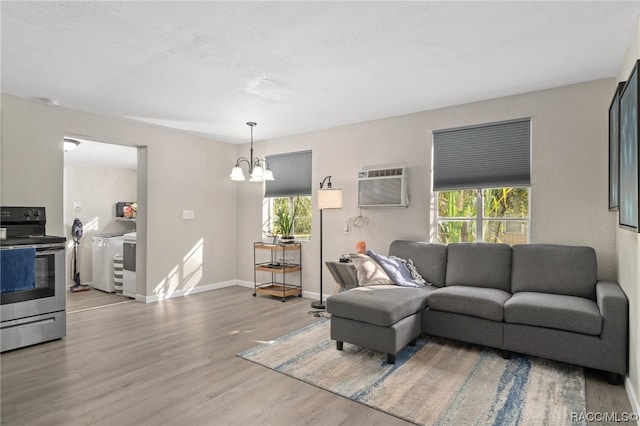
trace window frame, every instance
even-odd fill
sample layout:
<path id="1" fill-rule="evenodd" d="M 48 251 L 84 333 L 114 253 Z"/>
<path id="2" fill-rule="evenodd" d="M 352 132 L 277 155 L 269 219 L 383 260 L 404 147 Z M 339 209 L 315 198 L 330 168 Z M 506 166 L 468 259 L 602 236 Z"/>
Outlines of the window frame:
<path id="1" fill-rule="evenodd" d="M 275 199 L 289 199 L 289 206 L 291 210 L 295 197 L 308 199 L 309 213 L 309 234 L 295 234 L 299 217 L 295 219 L 293 224 L 294 236 L 296 240 L 311 240 L 313 212 L 312 205 L 313 201 L 312 178 L 312 164 L 313 150 L 305 150 L 278 154 L 268 155 L 265 158 L 274 174 L 275 181 L 266 181 L 263 188 L 262 235 L 273 236 Z"/>
<path id="2" fill-rule="evenodd" d="M 475 225 L 475 231 L 476 237 L 474 243 L 493 243 L 495 242 L 485 241 L 485 222 L 495 221 L 498 222 L 527 222 L 526 243 L 530 243 L 531 231 L 531 186 L 513 186 L 515 187 L 491 188 L 485 187 L 464 189 L 470 191 L 476 191 L 475 197 L 476 215 L 466 217 L 462 216 L 454 217 L 439 215 L 439 194 L 445 192 L 451 192 L 460 191 L 463 189 L 458 189 L 439 191 L 434 191 L 435 195 L 435 237 L 436 243 L 443 243 L 440 238 L 440 222 L 467 222 Z M 484 205 L 485 191 L 504 188 L 521 189 L 527 189 L 527 217 L 485 217 L 484 210 Z"/>
<path id="3" fill-rule="evenodd" d="M 262 232 L 263 236 L 273 236 L 273 228 L 275 199 L 285 198 L 289 199 L 290 207 L 296 197 L 309 199 L 309 205 L 313 206 L 313 198 L 309 195 L 291 195 L 293 196 L 273 197 L 263 197 L 263 223 Z M 295 240 L 306 241 L 311 240 L 312 230 L 313 209 L 311 207 L 309 210 L 309 234 L 296 234 L 296 217 L 294 220 L 294 235 Z"/>

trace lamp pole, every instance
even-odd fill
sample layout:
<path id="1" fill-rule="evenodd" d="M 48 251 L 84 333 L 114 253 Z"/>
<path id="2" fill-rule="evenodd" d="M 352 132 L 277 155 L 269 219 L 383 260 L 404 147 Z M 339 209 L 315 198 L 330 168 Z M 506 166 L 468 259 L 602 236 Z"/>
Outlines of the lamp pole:
<path id="1" fill-rule="evenodd" d="M 342 191 L 339 189 L 333 189 L 331 181 L 331 176 L 326 176 L 320 184 L 320 188 L 318 192 L 318 207 L 320 211 L 320 280 L 320 298 L 319 302 L 312 302 L 311 306 L 316 309 L 322 310 L 326 308 L 323 302 L 323 209 L 335 209 L 342 208 Z M 327 188 L 323 189 L 325 182 L 327 183 Z"/>
<path id="2" fill-rule="evenodd" d="M 320 208 L 320 251 L 320 266 L 319 270 L 320 274 L 320 302 L 316 301 L 311 303 L 311 307 L 315 309 L 324 310 L 325 306 L 323 302 L 323 235 L 322 227 L 323 223 L 323 217 L 322 219 L 323 210 L 324 209 Z"/>

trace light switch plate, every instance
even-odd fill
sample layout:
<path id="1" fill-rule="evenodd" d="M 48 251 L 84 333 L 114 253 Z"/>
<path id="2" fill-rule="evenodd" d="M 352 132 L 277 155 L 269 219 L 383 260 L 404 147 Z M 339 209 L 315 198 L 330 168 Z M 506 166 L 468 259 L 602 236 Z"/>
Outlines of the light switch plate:
<path id="1" fill-rule="evenodd" d="M 190 220 L 194 219 L 194 211 L 192 210 L 183 210 L 183 214 L 182 215 L 183 219 L 186 219 Z"/>

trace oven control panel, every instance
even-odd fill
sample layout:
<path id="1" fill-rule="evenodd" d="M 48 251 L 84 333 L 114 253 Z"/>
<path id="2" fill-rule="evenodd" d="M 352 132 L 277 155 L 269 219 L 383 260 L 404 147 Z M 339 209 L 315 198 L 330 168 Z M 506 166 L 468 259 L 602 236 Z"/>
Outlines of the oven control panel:
<path id="1" fill-rule="evenodd" d="M 4 207 L 0 207 L 0 219 L 2 223 L 15 223 L 17 224 L 35 222 L 46 222 L 45 207 Z"/>

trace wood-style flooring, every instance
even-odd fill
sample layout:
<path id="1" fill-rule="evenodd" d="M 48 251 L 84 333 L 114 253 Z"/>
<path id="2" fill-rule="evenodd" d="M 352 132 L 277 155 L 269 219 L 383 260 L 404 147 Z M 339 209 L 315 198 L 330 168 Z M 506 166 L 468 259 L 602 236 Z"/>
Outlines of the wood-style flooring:
<path id="1" fill-rule="evenodd" d="M 265 296 L 252 297 L 252 288 L 230 287 L 214 291 L 148 304 L 134 302 L 113 304 L 99 308 L 77 310 L 67 316 L 67 338 L 1 354 L 1 425 L 304 425 L 405 425 L 409 423 L 236 357 L 237 353 L 319 320 L 308 314 L 310 299 L 291 297 L 283 304 L 279 299 Z M 630 412 L 631 408 L 623 386 L 610 386 L 601 374 L 588 370 L 587 379 L 587 411 Z"/>
<path id="2" fill-rule="evenodd" d="M 66 309 L 68 314 L 74 313 L 78 311 L 93 309 L 100 307 L 117 303 L 129 302 L 133 302 L 133 299 L 112 293 L 107 293 L 93 288 L 89 290 L 77 292 L 73 292 L 67 291 L 66 296 Z"/>

